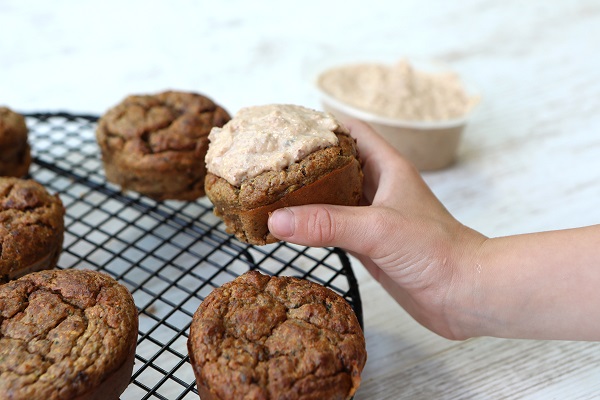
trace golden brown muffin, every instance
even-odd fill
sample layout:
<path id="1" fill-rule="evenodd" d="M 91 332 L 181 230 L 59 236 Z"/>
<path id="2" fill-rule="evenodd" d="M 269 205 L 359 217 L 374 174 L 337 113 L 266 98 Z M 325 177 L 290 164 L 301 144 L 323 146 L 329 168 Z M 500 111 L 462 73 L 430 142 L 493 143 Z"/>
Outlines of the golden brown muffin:
<path id="1" fill-rule="evenodd" d="M 18 178 L 0 177 L 0 283 L 23 275 L 27 273 L 44 269 L 51 269 L 55 267 L 59 258 L 62 249 L 64 234 L 64 221 L 65 209 L 58 195 L 50 195 L 42 185 L 32 180 L 27 180 Z"/>
<path id="2" fill-rule="evenodd" d="M 28 131 L 25 120 L 23 116 L 5 107 L 0 107 L 0 176 L 22 177 L 28 174 L 31 161 L 30 147 L 28 143 Z"/>
<path id="3" fill-rule="evenodd" d="M 195 312 L 191 326 L 188 348 L 201 400 L 260 399 L 295 399 L 299 400 L 350 399 L 359 387 L 361 374 L 367 357 L 363 332 L 351 307 L 341 296 L 316 283 L 294 277 L 271 277 L 255 271 L 250 271 L 210 293 Z"/>
<path id="4" fill-rule="evenodd" d="M 41 399 L 46 400 L 117 400 L 129 383 L 134 363 L 138 323 L 137 311 L 132 296 L 125 287 L 106 274 L 89 270 L 54 270 L 36 272 L 0 286 L 0 398 L 15 400 Z"/>
<path id="5" fill-rule="evenodd" d="M 206 170 L 204 159 L 208 146 L 208 134 L 213 126 L 221 126 L 230 119 L 229 114 L 221 107 L 208 98 L 200 94 L 174 91 L 167 91 L 153 95 L 133 95 L 126 98 L 120 103 L 106 112 L 99 120 L 96 135 L 101 152 L 107 180 L 120 185 L 123 189 L 135 191 L 157 200 L 175 199 L 191 201 L 204 196 L 204 181 Z"/>
<path id="6" fill-rule="evenodd" d="M 282 105 L 256 106 L 259 116 L 256 120 L 246 119 L 238 121 L 239 113 L 221 129 L 212 129 L 207 157 L 208 171 L 205 182 L 206 195 L 214 205 L 214 213 L 224 220 L 228 232 L 234 234 L 240 240 L 251 244 L 260 245 L 276 242 L 276 238 L 269 232 L 267 224 L 269 214 L 278 208 L 307 204 L 358 205 L 362 192 L 363 175 L 355 140 L 349 134 L 346 128 L 331 115 L 298 106 Z M 241 171 L 236 175 L 224 178 L 212 165 L 223 166 L 226 173 L 237 169 L 228 165 L 226 158 L 246 157 L 241 151 L 234 155 L 220 149 L 217 155 L 211 152 L 212 146 L 231 124 L 231 132 L 237 132 L 241 129 L 248 129 L 259 142 L 250 144 L 248 152 L 257 152 L 255 159 L 236 161 L 238 167 L 254 170 L 253 174 L 246 176 Z M 295 136 L 301 136 L 311 143 L 328 134 L 332 135 L 334 142 L 317 145 L 316 149 L 302 145 L 287 152 L 286 146 L 295 146 Z M 273 158 L 291 160 L 286 166 L 273 161 L 275 168 L 267 167 Z M 234 137 L 228 141 L 235 150 L 238 140 L 247 144 L 247 138 Z M 260 153 L 263 148 L 267 149 L 265 158 Z M 318 129 L 323 133 L 313 134 L 312 129 Z M 287 136 L 282 139 L 282 132 Z"/>

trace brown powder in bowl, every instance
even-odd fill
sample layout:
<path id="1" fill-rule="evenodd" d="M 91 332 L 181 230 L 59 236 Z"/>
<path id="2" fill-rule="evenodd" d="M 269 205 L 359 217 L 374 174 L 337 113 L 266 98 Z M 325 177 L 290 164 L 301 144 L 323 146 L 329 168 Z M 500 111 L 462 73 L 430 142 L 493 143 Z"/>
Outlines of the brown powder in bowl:
<path id="1" fill-rule="evenodd" d="M 406 121 L 445 121 L 464 117 L 479 100 L 476 96 L 469 95 L 458 75 L 450 71 L 431 72 L 417 69 L 405 59 L 393 65 L 373 63 L 352 64 L 329 69 L 321 74 L 318 79 L 318 85 L 324 92 L 349 105 L 382 117 Z"/>

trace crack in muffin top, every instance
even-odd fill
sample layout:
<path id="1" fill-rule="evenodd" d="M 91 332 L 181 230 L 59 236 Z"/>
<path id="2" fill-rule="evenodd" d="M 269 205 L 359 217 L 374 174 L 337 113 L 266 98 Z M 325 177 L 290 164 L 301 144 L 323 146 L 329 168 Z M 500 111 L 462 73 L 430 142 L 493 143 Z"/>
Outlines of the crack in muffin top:
<path id="1" fill-rule="evenodd" d="M 132 297 L 125 287 L 107 275 L 98 272 L 85 270 L 39 271 L 0 286 L 0 398 L 22 399 L 41 398 L 48 400 L 72 398 L 98 385 L 110 373 L 122 365 L 137 337 L 137 313 Z"/>
<path id="2" fill-rule="evenodd" d="M 292 277 L 271 277 L 252 271 L 213 291 L 204 301 L 194 316 L 188 346 L 199 384 L 216 393 L 219 399 L 331 398 L 334 393 L 342 399 L 352 396 L 360 381 L 360 374 L 366 360 L 364 335 L 356 317 L 350 306 L 341 296 L 316 283 Z"/>
<path id="3" fill-rule="evenodd" d="M 127 97 L 120 103 L 106 112 L 99 120 L 99 132 L 106 136 L 110 147 L 121 148 L 125 147 L 134 153 L 149 154 L 155 154 L 170 151 L 194 151 L 198 145 L 198 140 L 207 137 L 212 127 L 216 125 L 222 126 L 230 118 L 225 110 L 210 99 L 199 94 L 185 92 L 167 91 L 154 95 L 131 95 Z"/>

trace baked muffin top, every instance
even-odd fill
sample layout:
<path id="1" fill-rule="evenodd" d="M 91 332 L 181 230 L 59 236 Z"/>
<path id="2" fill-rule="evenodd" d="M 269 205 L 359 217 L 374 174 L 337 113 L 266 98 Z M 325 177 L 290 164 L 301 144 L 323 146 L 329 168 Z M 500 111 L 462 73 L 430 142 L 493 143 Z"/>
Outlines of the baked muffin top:
<path id="1" fill-rule="evenodd" d="M 104 151 L 115 152 L 120 152 L 123 156 L 131 159 L 132 164 L 144 161 L 145 156 L 159 156 L 174 152 L 194 154 L 202 145 L 199 141 L 208 141 L 207 136 L 213 126 L 220 126 L 229 120 L 229 115 L 224 109 L 205 96 L 196 93 L 173 91 L 166 91 L 152 95 L 131 95 L 105 113 L 99 120 L 97 131 L 97 137 Z"/>
<path id="2" fill-rule="evenodd" d="M 4 285 L 0 286 L 0 399 L 70 399 L 82 394 L 95 387 L 125 362 L 137 339 L 137 313 L 133 299 L 127 289 L 108 275 L 90 270 L 55 270 L 32 273 Z"/>
<path id="3" fill-rule="evenodd" d="M 354 394 L 360 382 L 360 375 L 366 360 L 365 342 L 361 327 L 351 307 L 341 296 L 320 285 L 306 280 L 290 277 L 272 277 L 251 271 L 213 291 L 201 304 L 193 318 L 188 345 L 199 386 L 206 388 L 221 399 L 245 398 L 250 399 L 303 398 L 307 399 L 348 398 Z"/>
<path id="4" fill-rule="evenodd" d="M 45 257 L 50 253 L 56 251 L 56 247 L 62 245 L 65 209 L 58 195 L 50 195 L 43 186 L 34 180 L 30 180 L 8 177 L 0 177 L 0 278 L 20 269 L 25 268 Z"/>

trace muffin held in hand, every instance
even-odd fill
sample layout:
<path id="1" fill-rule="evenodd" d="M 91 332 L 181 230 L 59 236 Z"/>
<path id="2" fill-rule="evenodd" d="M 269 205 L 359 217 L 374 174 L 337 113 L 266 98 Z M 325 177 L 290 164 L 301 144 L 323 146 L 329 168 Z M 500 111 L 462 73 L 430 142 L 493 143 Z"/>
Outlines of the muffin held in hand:
<path id="1" fill-rule="evenodd" d="M 0 287 L 0 395 L 0 399 L 25 400 L 57 400 L 61 399 L 78 400 L 117 400 L 128 385 L 132 374 L 138 330 L 138 315 L 132 296 L 125 287 L 106 274 L 88 270 L 52 270 L 32 273 Z"/>
<path id="2" fill-rule="evenodd" d="M 58 195 L 50 195 L 43 186 L 35 181 L 9 177 L 0 177 L 0 283 L 10 280 L 30 272 L 55 268 L 62 249 L 64 234 L 64 221 L 65 209 Z"/>
<path id="3" fill-rule="evenodd" d="M 361 374 L 367 358 L 364 335 L 355 314 L 349 304 L 338 294 L 316 283 L 294 277 L 271 277 L 252 270 L 211 292 L 201 304 L 193 317 L 188 342 L 188 348 L 201 400 L 262 399 L 295 399 L 314 400 L 351 398 L 359 387 Z"/>
<path id="4" fill-rule="evenodd" d="M 174 91 L 168 91 L 153 95 L 133 95 L 126 98 L 119 104 L 107 111 L 99 120 L 96 135 L 101 152 L 107 180 L 119 185 L 125 190 L 135 191 L 157 200 L 173 199 L 191 201 L 204 196 L 205 157 L 208 146 L 208 134 L 213 126 L 220 127 L 230 119 L 229 114 L 210 99 L 200 94 Z"/>
<path id="5" fill-rule="evenodd" d="M 244 108 L 237 113 L 234 118 L 221 128 L 213 128 L 209 136 L 210 144 L 206 159 L 208 172 L 205 183 L 206 194 L 213 204 L 215 214 L 223 218 L 229 233 L 234 233 L 239 240 L 258 245 L 276 242 L 276 238 L 269 232 L 267 224 L 269 214 L 278 208 L 297 205 L 321 203 L 343 205 L 357 205 L 361 197 L 363 176 L 355 140 L 349 134 L 347 129 L 330 114 L 294 105 L 268 105 Z"/>
<path id="6" fill-rule="evenodd" d="M 30 147 L 28 143 L 28 130 L 23 116 L 5 107 L 0 107 L 0 176 L 24 177 L 28 174 L 31 161 Z"/>

